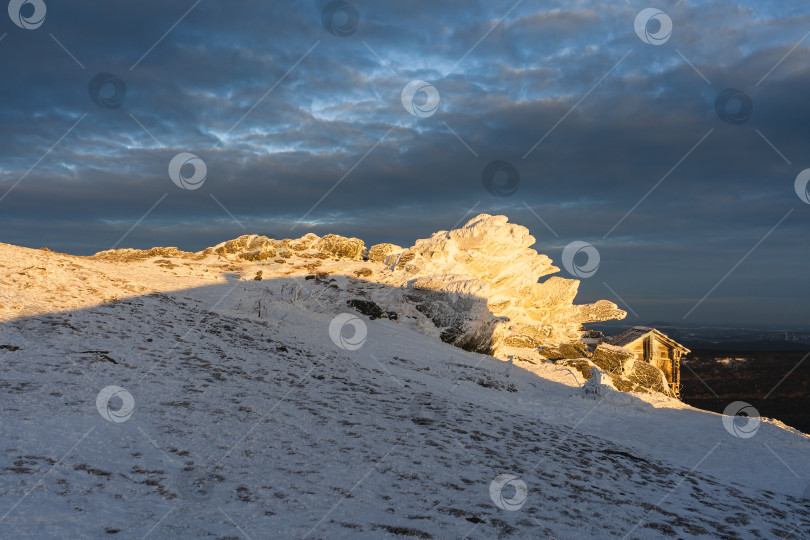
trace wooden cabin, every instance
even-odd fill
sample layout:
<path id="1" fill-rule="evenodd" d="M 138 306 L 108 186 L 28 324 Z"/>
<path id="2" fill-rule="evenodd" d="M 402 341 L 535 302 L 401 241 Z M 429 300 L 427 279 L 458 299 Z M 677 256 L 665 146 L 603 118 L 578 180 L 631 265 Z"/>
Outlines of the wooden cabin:
<path id="1" fill-rule="evenodd" d="M 616 336 L 606 339 L 605 342 L 611 345 L 622 347 L 636 353 L 647 362 L 659 368 L 664 373 L 674 395 L 679 396 L 680 386 L 680 360 L 691 351 L 654 328 L 640 326 L 636 326 Z"/>

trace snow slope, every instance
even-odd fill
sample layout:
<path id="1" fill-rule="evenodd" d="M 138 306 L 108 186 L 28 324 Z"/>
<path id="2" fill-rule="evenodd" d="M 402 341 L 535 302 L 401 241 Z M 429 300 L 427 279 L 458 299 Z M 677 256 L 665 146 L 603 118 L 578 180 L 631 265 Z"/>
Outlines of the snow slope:
<path id="1" fill-rule="evenodd" d="M 117 263 L 0 245 L 0 538 L 201 538 L 449 538 L 716 537 L 807 538 L 810 533 L 810 503 L 802 497 L 810 482 L 810 438 L 771 420 L 762 423 L 753 438 L 736 438 L 725 429 L 720 415 L 697 410 L 666 397 L 613 392 L 585 393 L 580 374 L 550 364 L 518 365 L 458 349 L 393 321 L 360 319 L 366 340 L 356 343 L 350 331 L 333 342 L 329 326 L 348 306 L 331 300 L 338 290 L 365 286 L 347 276 L 304 280 L 305 268 L 290 272 L 295 260 L 281 265 L 163 258 Z M 109 409 L 96 406 L 100 391 L 110 386 L 122 387 L 135 401 L 129 419 L 114 422 L 122 402 L 114 397 Z M 517 477 L 498 494 L 496 479 L 509 472 Z M 263 268 L 263 281 L 252 279 Z"/>

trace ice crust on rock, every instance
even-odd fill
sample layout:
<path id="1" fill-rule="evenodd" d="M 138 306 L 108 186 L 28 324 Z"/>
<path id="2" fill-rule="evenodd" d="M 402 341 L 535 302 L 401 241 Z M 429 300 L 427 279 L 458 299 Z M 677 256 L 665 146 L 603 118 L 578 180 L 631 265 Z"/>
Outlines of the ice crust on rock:
<path id="1" fill-rule="evenodd" d="M 195 254 L 156 248 L 149 250 L 121 250 L 104 252 L 95 256 L 107 260 L 139 260 L 154 256 L 169 256 L 176 252 L 178 256 L 206 259 L 213 257 L 234 262 L 265 264 L 311 260 L 299 266 L 320 280 L 329 277 L 330 292 L 295 300 L 305 303 L 310 309 L 325 310 L 359 299 L 377 303 L 382 311 L 402 314 L 396 320 L 422 333 L 434 336 L 466 350 L 493 355 L 504 360 L 514 356 L 534 362 L 544 361 L 537 348 L 580 342 L 584 323 L 625 318 L 627 313 L 605 299 L 591 304 L 574 304 L 580 281 L 551 275 L 559 271 L 550 258 L 532 248 L 536 241 L 527 228 L 510 222 L 505 215 L 480 214 L 457 229 L 437 232 L 407 248 L 388 243 L 374 245 L 367 250 L 362 240 L 330 234 L 320 237 L 311 232 L 298 239 L 276 239 L 258 235 L 246 235 L 224 242 Z M 282 273 L 267 269 L 262 272 L 264 282 L 280 276 L 296 275 L 285 269 Z M 359 291 L 349 284 L 361 276 L 365 286 Z"/>
<path id="2" fill-rule="evenodd" d="M 625 318 L 626 313 L 611 302 L 602 300 L 592 304 L 574 304 L 580 281 L 553 276 L 543 281 L 539 280 L 559 271 L 549 257 L 531 249 L 536 240 L 525 227 L 508 222 L 508 217 L 481 214 L 458 229 L 438 232 L 427 239 L 419 240 L 392 260 L 388 258 L 385 263 L 392 273 L 390 283 L 409 289 L 408 297 L 440 327 L 447 328 L 446 340 L 470 350 L 488 353 L 506 359 L 503 349 L 507 346 L 532 349 L 542 346 L 578 341 L 581 337 L 583 323 Z"/>

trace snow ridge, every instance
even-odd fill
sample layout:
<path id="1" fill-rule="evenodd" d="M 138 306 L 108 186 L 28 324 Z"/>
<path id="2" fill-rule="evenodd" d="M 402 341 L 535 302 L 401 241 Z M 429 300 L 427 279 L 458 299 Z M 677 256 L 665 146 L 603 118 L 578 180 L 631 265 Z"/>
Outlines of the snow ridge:
<path id="1" fill-rule="evenodd" d="M 0 244 L 0 537 L 309 538 L 508 538 L 807 537 L 810 513 L 804 494 L 810 481 L 810 438 L 773 421 L 764 421 L 752 437 L 741 438 L 726 430 L 720 415 L 697 410 L 662 395 L 616 392 L 601 376 L 586 382 L 580 373 L 559 364 L 507 362 L 441 342 L 441 329 L 405 295 L 428 295 L 404 284 L 454 268 L 497 269 L 483 257 L 431 256 L 430 240 L 415 246 L 413 258 L 403 265 L 366 260 L 351 253 L 358 244 L 330 238 L 332 255 L 319 258 L 310 246 L 258 260 L 241 259 L 237 253 L 131 252 L 84 258 Z M 477 278 L 492 292 L 520 286 L 502 272 Z M 475 245 L 486 240 L 470 231 L 454 236 L 439 234 L 436 244 Z M 345 304 L 346 299 L 375 301 L 385 316 L 369 318 Z M 418 264 L 420 272 L 408 272 L 406 264 Z M 339 320 L 338 340 L 329 331 Z"/>

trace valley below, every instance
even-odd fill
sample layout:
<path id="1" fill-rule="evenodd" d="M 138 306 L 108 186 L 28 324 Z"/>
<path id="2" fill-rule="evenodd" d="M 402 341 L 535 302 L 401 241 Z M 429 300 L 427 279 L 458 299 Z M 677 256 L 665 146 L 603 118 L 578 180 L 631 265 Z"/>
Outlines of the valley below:
<path id="1" fill-rule="evenodd" d="M 788 350 L 774 351 L 750 350 L 744 351 L 699 349 L 692 351 L 686 361 L 682 363 L 681 376 L 682 387 L 681 396 L 684 402 L 699 408 L 721 413 L 733 401 L 744 401 L 754 406 L 762 416 L 775 418 L 805 433 L 810 433 L 810 363 L 807 351 Z"/>

